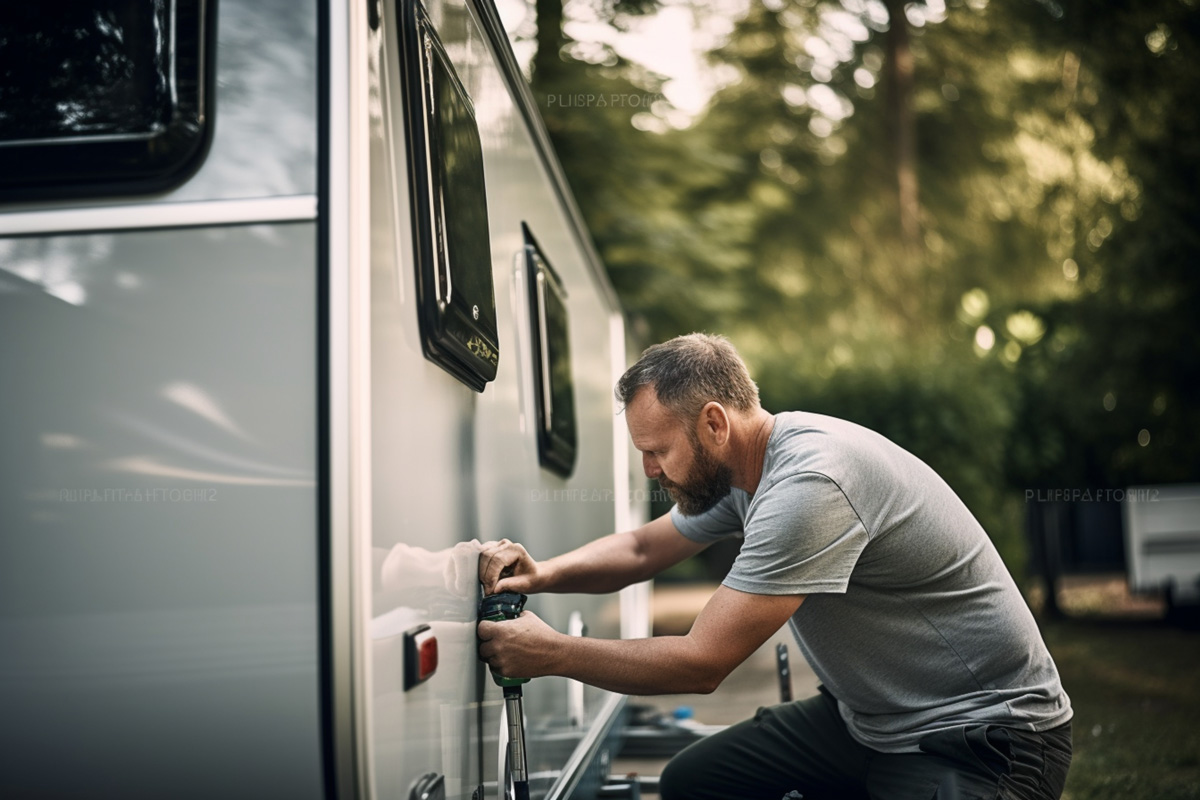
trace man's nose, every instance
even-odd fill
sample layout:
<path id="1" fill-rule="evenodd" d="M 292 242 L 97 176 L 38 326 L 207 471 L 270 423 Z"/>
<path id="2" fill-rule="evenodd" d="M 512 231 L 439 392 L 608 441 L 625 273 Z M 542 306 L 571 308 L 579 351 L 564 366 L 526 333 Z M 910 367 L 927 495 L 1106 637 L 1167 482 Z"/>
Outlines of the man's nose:
<path id="1" fill-rule="evenodd" d="M 646 476 L 651 479 L 656 479 L 662 472 L 657 460 L 650 455 L 643 453 L 643 468 Z"/>

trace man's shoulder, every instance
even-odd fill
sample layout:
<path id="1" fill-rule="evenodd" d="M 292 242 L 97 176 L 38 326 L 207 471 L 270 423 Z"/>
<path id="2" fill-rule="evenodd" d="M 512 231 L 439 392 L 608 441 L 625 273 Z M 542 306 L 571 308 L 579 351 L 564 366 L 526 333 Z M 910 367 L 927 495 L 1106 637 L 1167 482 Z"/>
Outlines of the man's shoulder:
<path id="1" fill-rule="evenodd" d="M 853 468 L 864 460 L 876 460 L 887 451 L 900 451 L 899 447 L 883 436 L 865 427 L 844 419 L 811 412 L 792 411 L 776 414 L 776 427 L 769 443 L 765 476 L 775 480 L 802 473 L 817 473 L 837 482 L 848 468 Z"/>
<path id="2" fill-rule="evenodd" d="M 759 521 L 766 519 L 776 523 L 780 514 L 790 517 L 820 517 L 851 505 L 844 484 L 848 482 L 844 469 L 838 469 L 837 459 L 826 459 L 809 454 L 793 459 L 785 459 L 764 474 L 758 490 L 750 499 L 749 515 Z"/>
<path id="3" fill-rule="evenodd" d="M 848 440 L 885 438 L 880 434 L 861 424 L 839 417 L 808 411 L 785 411 L 776 414 L 776 428 L 782 435 L 781 439 L 807 435 L 821 435 L 833 437 L 837 440 Z"/>
<path id="4" fill-rule="evenodd" d="M 788 412 L 777 415 L 777 437 L 773 436 L 761 485 L 775 487 L 763 496 L 775 495 L 770 502 L 813 503 L 826 509 L 847 504 L 865 520 L 873 520 L 872 530 L 888 523 L 888 518 L 899 507 L 911 508 L 928 500 L 929 492 L 940 492 L 936 474 L 915 456 L 877 432 L 848 420 L 809 412 Z"/>

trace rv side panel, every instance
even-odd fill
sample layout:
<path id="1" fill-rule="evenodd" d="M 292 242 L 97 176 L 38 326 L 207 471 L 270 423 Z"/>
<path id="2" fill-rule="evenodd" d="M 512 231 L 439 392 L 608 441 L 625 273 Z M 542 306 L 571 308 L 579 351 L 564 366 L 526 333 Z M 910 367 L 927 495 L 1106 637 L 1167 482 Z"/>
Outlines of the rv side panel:
<path id="1" fill-rule="evenodd" d="M 6 204 L 0 212 L 0 306 L 0 402 L 6 414 L 0 433 L 0 747 L 5 752 L 0 794 L 7 797 L 322 797 L 318 659 L 316 451 L 316 14 L 281 0 L 222 0 L 217 24 L 215 129 L 206 161 L 185 185 L 164 194 Z"/>

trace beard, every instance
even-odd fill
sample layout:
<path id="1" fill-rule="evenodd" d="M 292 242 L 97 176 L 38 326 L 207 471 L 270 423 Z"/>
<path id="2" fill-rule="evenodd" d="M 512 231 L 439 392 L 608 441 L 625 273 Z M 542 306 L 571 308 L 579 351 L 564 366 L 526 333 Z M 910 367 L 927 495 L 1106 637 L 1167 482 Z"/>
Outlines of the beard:
<path id="1" fill-rule="evenodd" d="M 684 516 L 695 516 L 709 511 L 731 491 L 733 474 L 731 468 L 719 462 L 703 449 L 697 442 L 693 442 L 693 478 L 683 483 L 675 483 L 664 476 L 657 479 L 660 486 L 666 490 Z"/>

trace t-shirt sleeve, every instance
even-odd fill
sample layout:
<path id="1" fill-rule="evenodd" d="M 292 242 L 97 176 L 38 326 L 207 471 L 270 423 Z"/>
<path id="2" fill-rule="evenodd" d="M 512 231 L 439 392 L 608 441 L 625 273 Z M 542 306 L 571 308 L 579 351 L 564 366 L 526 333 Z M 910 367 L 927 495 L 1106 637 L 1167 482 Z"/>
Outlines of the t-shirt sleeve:
<path id="1" fill-rule="evenodd" d="M 868 532 L 846 496 L 835 482 L 820 473 L 806 472 L 784 478 L 767 488 L 756 504 L 746 525 L 744 544 L 723 584 L 731 588 L 750 593 L 779 595 L 783 594 L 844 593 L 859 557 L 869 541 Z"/>
<path id="2" fill-rule="evenodd" d="M 676 504 L 671 510 L 671 519 L 677 530 L 687 538 L 698 543 L 708 544 L 730 536 L 741 536 L 743 531 L 743 522 L 750 497 L 741 489 L 734 489 L 706 513 L 693 516 L 684 516 Z"/>

